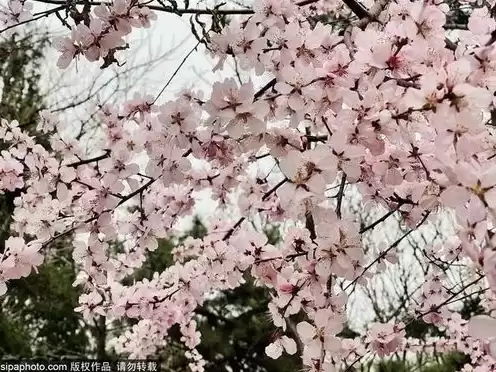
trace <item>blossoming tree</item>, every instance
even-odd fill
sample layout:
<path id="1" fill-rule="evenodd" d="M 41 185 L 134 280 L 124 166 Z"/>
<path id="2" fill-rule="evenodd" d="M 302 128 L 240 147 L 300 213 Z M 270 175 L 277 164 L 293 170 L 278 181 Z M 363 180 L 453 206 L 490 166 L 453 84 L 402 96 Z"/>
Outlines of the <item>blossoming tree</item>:
<path id="1" fill-rule="evenodd" d="M 39 129 L 51 135 L 51 151 L 42 148 L 14 122 L 2 121 L 0 136 L 9 147 L 0 157 L 0 187 L 6 191 L 19 190 L 10 237 L 0 260 L 1 293 L 7 292 L 9 280 L 27 276 L 43 263 L 43 248 L 60 237 L 74 234 L 73 257 L 80 270 L 76 284 L 85 288 L 77 310 L 89 318 L 102 314 L 109 319 L 135 318 L 137 324 L 117 340 L 117 350 L 132 357 L 148 357 L 164 344 L 168 330 L 178 324 L 193 371 L 201 371 L 204 362 L 196 347 L 202 341 L 193 315 L 210 293 L 237 288 L 249 275 L 272 292 L 268 310 L 278 333 L 265 350 L 270 357 L 299 353 L 308 371 L 349 371 L 372 355 L 385 357 L 394 353 L 429 349 L 464 352 L 471 358 L 464 371 L 496 371 L 496 320 L 490 316 L 496 308 L 496 238 L 494 234 L 496 211 L 496 143 L 491 127 L 496 125 L 494 92 L 496 24 L 494 0 L 472 4 L 467 30 L 460 30 L 455 41 L 446 24 L 449 4 L 434 1 L 380 0 L 370 5 L 351 0 L 256 0 L 249 9 L 199 8 L 179 8 L 176 2 L 152 4 L 138 0 L 116 0 L 110 3 L 45 0 L 54 7 L 36 14 L 25 0 L 10 0 L 0 12 L 1 32 L 7 33 L 24 24 L 66 10 L 72 26 L 70 34 L 54 40 L 53 46 L 61 53 L 56 65 L 63 69 L 78 59 L 101 63 L 104 68 L 116 62 L 120 50 L 134 47 L 123 40 L 136 28 L 149 26 L 156 18 L 155 11 L 194 15 L 191 30 L 222 68 L 228 57 L 236 57 L 242 70 L 271 78 L 260 88 L 250 81 L 239 85 L 234 78 L 214 83 L 210 92 L 184 91 L 173 101 L 161 102 L 158 96 L 138 97 L 119 106 L 103 105 L 98 118 L 105 129 L 106 143 L 93 157 L 83 157 L 84 143 L 63 138 L 57 132 L 66 125 L 48 112 L 41 113 Z M 364 286 L 387 265 L 395 265 L 395 249 L 407 236 L 447 215 L 453 216 L 454 235 L 448 243 L 422 249 L 428 267 L 421 293 L 411 307 L 411 315 L 443 330 L 445 335 L 427 343 L 405 337 L 405 323 L 377 323 L 352 340 L 338 336 L 346 322 L 349 294 L 358 286 Z M 175 264 L 147 279 L 125 286 L 122 280 L 143 264 L 145 251 L 157 249 L 157 239 L 166 237 L 181 217 L 191 214 L 197 191 L 210 188 L 220 210 L 235 205 L 241 218 L 232 221 L 220 218 L 203 239 L 189 240 L 175 250 Z M 395 214 L 401 217 L 406 233 L 377 252 L 366 251 L 363 242 L 368 234 Z M 342 212 L 343 196 L 353 187 L 358 188 L 365 206 L 382 208 L 384 213 L 365 227 Z M 449 310 L 471 288 L 485 294 L 487 314 L 467 321 Z M 280 247 L 271 246 L 264 235 L 253 230 L 249 221 L 261 217 L 293 224 Z M 447 286 L 439 273 L 439 264 L 466 266 L 473 279 L 463 285 Z M 347 15 L 351 12 L 356 19 L 341 33 L 318 20 L 322 14 Z M 281 178 L 268 180 L 260 163 L 272 160 Z M 124 246 L 117 254 L 108 245 L 117 240 Z M 293 332 L 288 325 L 298 315 L 299 320 Z M 199 21 L 199 15 L 209 15 L 210 22 Z"/>

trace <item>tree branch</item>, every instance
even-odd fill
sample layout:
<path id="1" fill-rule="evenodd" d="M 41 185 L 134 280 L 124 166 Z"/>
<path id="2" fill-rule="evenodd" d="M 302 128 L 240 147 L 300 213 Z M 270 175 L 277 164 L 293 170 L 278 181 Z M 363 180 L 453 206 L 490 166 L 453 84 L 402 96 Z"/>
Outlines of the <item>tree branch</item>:
<path id="1" fill-rule="evenodd" d="M 384 221 L 392 215 L 399 210 L 399 208 L 404 204 L 400 202 L 399 203 L 396 208 L 395 208 L 391 210 L 385 214 L 380 218 L 371 224 L 361 229 L 359 232 L 361 234 L 365 233 L 367 231 L 372 229 L 382 222 Z"/>
<path id="2" fill-rule="evenodd" d="M 337 200 L 336 213 L 339 219 L 342 219 L 341 206 L 342 208 L 342 202 L 344 195 L 344 187 L 345 189 L 347 175 L 343 172 L 339 189 L 337 196 Z"/>
<path id="3" fill-rule="evenodd" d="M 153 5 L 142 5 L 152 10 L 181 15 L 187 15 L 191 14 L 196 15 L 250 15 L 254 14 L 254 9 L 208 9 L 178 8 Z M 65 9 L 67 2 L 63 0 L 36 0 L 34 1 L 50 4 L 65 5 L 55 10 L 49 10 L 53 13 L 58 10 Z M 74 5 L 88 5 L 92 6 L 105 5 L 111 6 L 112 2 L 96 1 L 86 2 L 78 1 Z M 295 5 L 304 6 L 317 2 L 319 0 L 306 0 L 298 3 Z"/>
<path id="4" fill-rule="evenodd" d="M 87 159 L 72 163 L 65 165 L 68 167 L 76 167 L 98 161 L 109 157 L 110 155 L 110 150 L 106 149 L 104 154 L 101 155 L 93 158 Z"/>

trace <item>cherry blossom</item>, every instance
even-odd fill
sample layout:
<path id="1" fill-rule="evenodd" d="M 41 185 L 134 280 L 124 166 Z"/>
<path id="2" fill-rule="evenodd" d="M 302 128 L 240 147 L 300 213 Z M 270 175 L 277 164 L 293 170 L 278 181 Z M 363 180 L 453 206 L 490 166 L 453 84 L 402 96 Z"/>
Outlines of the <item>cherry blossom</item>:
<path id="1" fill-rule="evenodd" d="M 127 101 L 99 106 L 95 116 L 102 128 L 102 142 L 88 155 L 83 141 L 62 137 L 61 130 L 69 124 L 48 111 L 41 111 L 37 130 L 50 136 L 47 147 L 37 143 L 14 121 L 1 120 L 0 191 L 15 194 L 11 231 L 0 260 L 0 295 L 8 294 L 9 281 L 36 274 L 52 244 L 62 237 L 72 239 L 72 255 L 78 271 L 75 284 L 83 289 L 77 309 L 87 319 L 103 314 L 109 321 L 133 318 L 133 326 L 115 339 L 116 351 L 132 358 L 147 357 L 168 346 L 165 340 L 171 327 L 179 330 L 191 371 L 203 371 L 206 362 L 196 348 L 202 342 L 195 311 L 211 294 L 232 290 L 251 280 L 266 289 L 270 296 L 267 310 L 276 331 L 264 350 L 272 358 L 299 353 L 306 370 L 318 372 L 344 370 L 370 356 L 386 358 L 395 353 L 461 351 L 471 359 L 462 371 L 494 371 L 496 367 L 494 320 L 496 284 L 495 226 L 496 191 L 494 119 L 496 78 L 494 62 L 495 23 L 486 4 L 474 5 L 466 28 L 454 42 L 446 28 L 450 10 L 448 4 L 401 0 L 371 4 L 335 1 L 255 0 L 252 10 L 230 13 L 229 22 L 214 24 L 199 41 L 216 62 L 214 70 L 227 69 L 232 57 L 244 73 L 257 78 L 228 77 L 212 83 L 211 91 L 185 90 L 167 102 L 154 95 L 135 95 Z M 342 337 L 353 295 L 402 262 L 402 241 L 449 215 L 453 232 L 445 241 L 419 248 L 424 273 L 406 311 L 412 322 L 421 320 L 442 331 L 443 337 L 419 339 L 406 337 L 407 322 L 375 321 L 353 339 Z M 57 65 L 64 70 L 75 59 L 83 63 L 100 62 L 103 69 L 117 62 L 116 52 L 135 47 L 128 37 L 135 28 L 149 28 L 157 19 L 156 12 L 140 1 L 118 0 L 111 3 L 96 5 L 69 20 L 70 32 L 52 41 L 59 54 Z M 203 191 L 215 205 L 205 238 L 184 240 L 173 250 L 173 263 L 163 271 L 131 284 L 126 279 L 146 262 L 148 251 L 158 250 L 160 240 L 174 235 L 182 218 L 192 216 Z M 486 315 L 475 316 L 467 323 L 451 307 L 468 292 L 483 293 Z M 1 27 L 19 26 L 32 18 L 30 3 L 12 0 L 0 10 Z M 368 248 L 374 230 L 396 218 L 402 234 L 394 241 L 382 239 L 377 250 Z M 374 221 L 363 221 L 345 209 L 345 195 L 359 195 L 361 211 L 381 211 Z M 274 245 L 256 228 L 259 221 L 282 222 L 282 241 Z M 358 17 L 341 34 L 320 17 L 331 11 L 338 17 Z M 470 281 L 451 285 L 446 271 L 458 264 L 465 268 Z"/>

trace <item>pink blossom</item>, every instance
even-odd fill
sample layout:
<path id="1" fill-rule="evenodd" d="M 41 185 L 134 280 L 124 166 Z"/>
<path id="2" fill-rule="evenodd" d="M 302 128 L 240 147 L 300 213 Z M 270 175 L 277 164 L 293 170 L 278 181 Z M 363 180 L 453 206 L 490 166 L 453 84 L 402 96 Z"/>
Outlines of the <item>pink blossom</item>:
<path id="1" fill-rule="evenodd" d="M 368 336 L 373 348 L 381 358 L 382 357 L 392 354 L 399 347 L 403 340 L 405 333 L 402 329 L 402 324 L 395 325 L 389 324 L 374 323 L 371 328 Z"/>
<path id="2" fill-rule="evenodd" d="M 291 355 L 295 354 L 297 350 L 296 344 L 294 340 L 284 335 L 277 339 L 272 343 L 266 347 L 265 351 L 268 356 L 274 359 L 278 359 L 282 354 L 283 350 L 284 351 Z"/>

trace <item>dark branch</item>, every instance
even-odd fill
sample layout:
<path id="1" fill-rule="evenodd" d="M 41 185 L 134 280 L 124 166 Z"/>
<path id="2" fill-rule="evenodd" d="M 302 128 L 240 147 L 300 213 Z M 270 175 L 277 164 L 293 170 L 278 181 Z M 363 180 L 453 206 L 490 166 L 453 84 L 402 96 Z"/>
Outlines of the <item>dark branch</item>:
<path id="1" fill-rule="evenodd" d="M 347 177 L 345 173 L 343 172 L 339 189 L 337 196 L 337 200 L 336 213 L 339 219 L 343 218 L 342 217 L 341 209 L 342 205 L 342 201 L 344 196 L 344 190 L 346 183 L 346 179 Z"/>
<path id="2" fill-rule="evenodd" d="M 96 162 L 103 159 L 108 158 L 110 154 L 110 150 L 107 149 L 104 154 L 101 155 L 93 158 L 87 159 L 72 163 L 65 165 L 68 167 L 76 167 L 94 162 Z"/>

